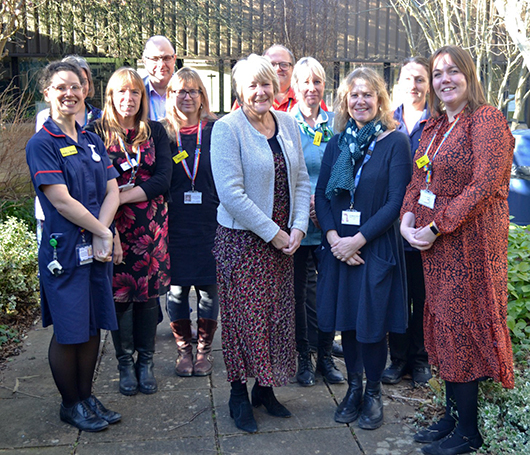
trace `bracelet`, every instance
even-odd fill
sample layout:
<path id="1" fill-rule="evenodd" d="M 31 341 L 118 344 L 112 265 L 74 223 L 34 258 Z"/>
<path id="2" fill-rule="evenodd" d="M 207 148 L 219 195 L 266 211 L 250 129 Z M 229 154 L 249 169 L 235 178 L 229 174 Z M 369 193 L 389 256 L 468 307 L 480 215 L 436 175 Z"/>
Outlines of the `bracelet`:
<path id="1" fill-rule="evenodd" d="M 440 236 L 441 234 L 440 232 L 434 223 L 434 221 L 430 223 L 429 226 L 430 229 L 436 237 Z"/>

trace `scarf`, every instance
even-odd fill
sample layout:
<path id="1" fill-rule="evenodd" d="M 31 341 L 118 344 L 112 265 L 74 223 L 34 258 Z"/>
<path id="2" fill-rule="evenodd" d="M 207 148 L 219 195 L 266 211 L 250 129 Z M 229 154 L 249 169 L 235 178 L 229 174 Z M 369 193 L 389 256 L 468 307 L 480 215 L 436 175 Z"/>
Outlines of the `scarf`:
<path id="1" fill-rule="evenodd" d="M 329 201 L 332 196 L 339 194 L 341 190 L 352 192 L 355 190 L 355 183 L 354 168 L 356 161 L 362 157 L 372 142 L 386 129 L 380 121 L 375 122 L 371 121 L 359 129 L 354 120 L 350 117 L 344 131 L 339 135 L 338 146 L 341 152 L 337 160 L 333 166 L 326 190 L 325 194 Z"/>

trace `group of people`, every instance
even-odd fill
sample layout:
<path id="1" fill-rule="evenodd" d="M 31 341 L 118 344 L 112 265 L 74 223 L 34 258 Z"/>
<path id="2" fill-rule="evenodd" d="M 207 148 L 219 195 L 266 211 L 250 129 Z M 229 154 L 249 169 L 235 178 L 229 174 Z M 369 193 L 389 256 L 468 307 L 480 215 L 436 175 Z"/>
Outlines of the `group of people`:
<path id="1" fill-rule="evenodd" d="M 383 78 L 374 70 L 363 66 L 349 73 L 339 87 L 332 113 L 323 101 L 326 75 L 321 63 L 309 56 L 297 61 L 286 47 L 275 44 L 261 56 L 253 54 L 237 62 L 231 73 L 236 102 L 231 113 L 219 119 L 211 111 L 203 82 L 195 70 L 183 67 L 174 74 L 175 52 L 169 40 L 157 35 L 147 41 L 143 57 L 149 76 L 143 80 L 133 68 L 117 69 L 108 82 L 104 109 L 89 120 L 90 68 L 67 59 L 49 64 L 42 73 L 41 89 L 50 105 L 49 117 L 27 145 L 27 161 L 44 216 L 39 255 L 43 324 L 55 326 L 48 359 L 62 399 L 60 418 L 84 431 L 99 431 L 122 418 L 92 395 L 91 383 L 97 357 L 101 329 L 111 330 L 120 374 L 119 389 L 125 395 L 158 391 L 153 370 L 156 328 L 162 317 L 160 297 L 167 294 L 167 312 L 177 345 L 176 374 L 183 377 L 209 375 L 212 370 L 211 350 L 220 310 L 223 355 L 231 388 L 228 408 L 237 428 L 250 433 L 258 431 L 252 408 L 263 405 L 270 415 L 285 418 L 293 414 L 275 397 L 274 388 L 286 385 L 292 376 L 304 387 L 315 385 L 315 369 L 311 356 L 311 339 L 317 351 L 316 368 L 330 384 L 346 381 L 331 357 L 335 332 L 340 330 L 349 388 L 335 411 L 334 420 L 372 430 L 384 424 L 381 383 L 396 384 L 409 371 L 415 384 L 424 384 L 431 378 L 430 362 L 446 383 L 446 416 L 414 436 L 428 455 L 471 453 L 483 444 L 477 425 L 478 382 L 488 377 L 513 388 L 513 367 L 506 319 L 508 187 L 514 141 L 502 113 L 487 105 L 470 54 L 455 45 L 441 48 L 428 60 L 416 56 L 404 61 L 399 75 L 403 103 L 394 111 Z M 190 288 L 197 294 L 197 334 L 190 318 Z M 247 382 L 251 377 L 256 379 L 249 397 Z M 391 363 L 386 370 L 389 343 Z M 195 357 L 192 341 L 197 336 Z"/>

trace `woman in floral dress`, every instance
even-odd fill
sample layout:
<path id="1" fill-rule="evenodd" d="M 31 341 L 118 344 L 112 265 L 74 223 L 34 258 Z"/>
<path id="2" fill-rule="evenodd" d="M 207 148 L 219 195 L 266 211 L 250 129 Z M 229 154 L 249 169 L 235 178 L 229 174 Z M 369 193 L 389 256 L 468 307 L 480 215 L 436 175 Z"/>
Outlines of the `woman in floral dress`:
<path id="1" fill-rule="evenodd" d="M 295 371 L 293 256 L 306 232 L 309 216 L 310 187 L 297 124 L 290 115 L 272 110 L 272 106 L 279 84 L 275 71 L 267 59 L 253 54 L 237 63 L 233 70 L 233 84 L 241 108 L 217 121 L 212 131 L 211 154 L 212 170 L 220 202 L 217 219 L 220 225 L 217 232 L 214 250 L 217 266 L 224 357 L 231 388 L 229 407 L 237 427 L 248 432 L 256 432 L 257 428 L 245 385 L 249 377 L 256 377 L 256 382 L 252 390 L 252 403 L 256 408 L 263 404 L 271 416 L 290 417 L 291 413 L 275 399 L 273 388 L 286 384 Z"/>
<path id="2" fill-rule="evenodd" d="M 156 330 L 159 314 L 159 296 L 166 293 L 170 284 L 169 259 L 167 244 L 168 222 L 167 194 L 171 179 L 171 161 L 168 137 L 162 124 L 147 120 L 148 103 L 144 85 L 141 78 L 136 71 L 130 68 L 121 68 L 112 75 L 106 88 L 106 101 L 102 118 L 93 127 L 104 141 L 113 164 L 120 174 L 117 180 L 120 190 L 120 206 L 116 215 L 116 234 L 114 240 L 114 263 L 113 290 L 119 329 L 112 332 L 120 374 L 120 392 L 125 395 L 134 395 L 139 391 L 146 394 L 156 393 L 157 385 L 153 372 L 153 359 Z M 133 357 L 135 351 L 139 354 L 135 365 Z"/>

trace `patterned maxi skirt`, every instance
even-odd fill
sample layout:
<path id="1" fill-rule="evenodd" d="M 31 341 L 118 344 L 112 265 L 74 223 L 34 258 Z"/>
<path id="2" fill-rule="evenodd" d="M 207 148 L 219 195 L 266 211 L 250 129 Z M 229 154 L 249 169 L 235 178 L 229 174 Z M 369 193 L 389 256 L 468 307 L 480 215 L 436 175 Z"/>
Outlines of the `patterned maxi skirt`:
<path id="1" fill-rule="evenodd" d="M 255 377 L 260 385 L 277 387 L 286 384 L 296 371 L 295 346 L 293 258 L 286 255 L 250 231 L 231 229 L 221 226 L 217 230 L 214 253 L 217 263 L 217 276 L 221 315 L 223 353 L 229 382 L 240 380 L 245 383 L 249 377 Z M 274 206 L 272 219 L 283 229 L 287 231 L 289 204 L 287 177 L 283 155 L 275 153 L 276 176 Z"/>

